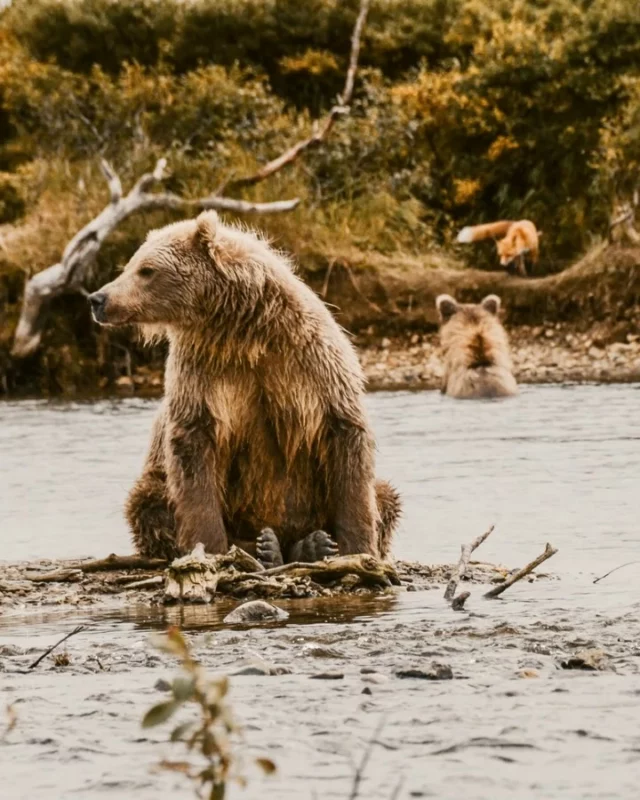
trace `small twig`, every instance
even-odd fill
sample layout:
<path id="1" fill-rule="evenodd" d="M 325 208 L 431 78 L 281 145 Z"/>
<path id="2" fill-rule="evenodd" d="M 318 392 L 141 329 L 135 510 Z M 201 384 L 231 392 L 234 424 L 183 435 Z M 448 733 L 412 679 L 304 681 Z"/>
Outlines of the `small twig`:
<path id="1" fill-rule="evenodd" d="M 158 575 L 124 585 L 125 586 L 119 586 L 117 592 L 124 592 L 133 589 L 146 588 L 150 588 L 164 584 L 165 579 L 162 575 Z"/>
<path id="2" fill-rule="evenodd" d="M 543 553 L 527 565 L 509 577 L 503 582 L 484 594 L 484 598 L 494 598 L 500 595 L 515 583 L 519 581 L 534 570 L 539 565 L 557 553 L 557 549 L 547 543 Z"/>
<path id="3" fill-rule="evenodd" d="M 111 584 L 116 585 L 126 585 L 158 576 L 155 573 L 145 572 L 141 574 L 128 574 L 118 575 L 110 581 Z"/>
<path id="4" fill-rule="evenodd" d="M 356 769 L 354 776 L 351 792 L 349 796 L 349 800 L 356 800 L 359 794 L 360 784 L 362 780 L 364 772 L 370 759 L 375 743 L 383 728 L 386 721 L 386 714 L 379 721 Z"/>
<path id="5" fill-rule="evenodd" d="M 453 600 L 459 582 L 466 572 L 471 554 L 483 543 L 494 530 L 495 525 L 491 525 L 491 527 L 483 534 L 477 537 L 474 541 L 469 544 L 461 546 L 461 555 L 457 566 L 451 576 L 444 593 L 444 598 L 447 602 Z"/>
<path id="6" fill-rule="evenodd" d="M 346 264 L 342 265 L 346 272 L 350 282 L 353 288 L 356 292 L 365 302 L 371 310 L 381 314 L 383 313 L 381 308 L 367 297 L 359 286 L 352 271 L 350 266 Z"/>
<path id="7" fill-rule="evenodd" d="M 613 573 L 627 566 L 636 564 L 640 563 L 640 561 L 636 560 L 635 561 L 627 562 L 614 568 L 603 575 L 593 580 L 593 584 L 596 584 Z"/>
<path id="8" fill-rule="evenodd" d="M 68 639 L 84 630 L 86 626 L 82 625 L 78 626 L 72 631 L 46 650 L 43 654 L 38 657 L 33 663 L 29 665 L 28 669 L 31 670 L 38 666 L 40 662 L 57 648 L 61 644 Z"/>

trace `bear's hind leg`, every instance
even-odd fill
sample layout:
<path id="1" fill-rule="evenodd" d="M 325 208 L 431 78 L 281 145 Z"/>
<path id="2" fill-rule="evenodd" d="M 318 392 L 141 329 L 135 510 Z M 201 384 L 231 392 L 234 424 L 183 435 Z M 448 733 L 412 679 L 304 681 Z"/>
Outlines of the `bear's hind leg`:
<path id="1" fill-rule="evenodd" d="M 177 544 L 176 525 L 175 518 L 169 506 L 165 478 L 161 472 L 151 471 L 143 474 L 136 482 L 127 499 L 125 510 L 126 517 L 129 523 L 136 552 L 145 557 L 172 560 L 179 555 Z"/>
<path id="2" fill-rule="evenodd" d="M 376 481 L 375 488 L 379 516 L 378 527 L 378 545 L 381 559 L 386 559 L 390 555 L 392 540 L 397 528 L 402 509 L 399 493 L 387 481 Z"/>

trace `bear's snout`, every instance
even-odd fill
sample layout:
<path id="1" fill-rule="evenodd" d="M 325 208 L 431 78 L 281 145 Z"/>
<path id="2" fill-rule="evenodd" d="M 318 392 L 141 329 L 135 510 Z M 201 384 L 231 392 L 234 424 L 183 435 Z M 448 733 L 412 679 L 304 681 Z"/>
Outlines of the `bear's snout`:
<path id="1" fill-rule="evenodd" d="M 89 300 L 93 317 L 97 323 L 105 322 L 105 308 L 107 300 L 107 293 L 99 291 L 89 295 Z"/>

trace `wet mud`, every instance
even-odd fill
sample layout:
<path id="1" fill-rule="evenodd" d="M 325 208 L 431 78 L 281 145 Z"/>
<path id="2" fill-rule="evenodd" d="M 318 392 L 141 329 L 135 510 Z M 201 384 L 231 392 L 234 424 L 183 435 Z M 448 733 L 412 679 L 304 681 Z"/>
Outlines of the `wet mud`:
<path id="1" fill-rule="evenodd" d="M 640 763 L 640 730 L 637 723 L 640 694 L 639 602 L 617 616 L 574 605 L 568 612 L 562 581 L 514 586 L 511 599 L 488 601 L 472 590 L 469 611 L 453 612 L 436 591 L 278 603 L 290 613 L 288 621 L 257 628 L 227 627 L 221 622 L 234 601 L 207 606 L 171 607 L 136 605 L 111 610 L 41 611 L 36 618 L 13 613 L 0 619 L 0 687 L 3 705 L 10 705 L 16 722 L 2 744 L 5 777 L 17 790 L 11 797 L 125 797 L 154 798 L 170 791 L 187 798 L 191 790 L 182 779 L 152 769 L 162 757 L 181 757 L 180 745 L 170 745 L 162 728 L 142 732 L 139 722 L 146 709 L 162 698 L 163 682 L 176 675 L 176 662 L 151 647 L 148 633 L 176 623 L 187 632 L 198 659 L 210 672 L 231 675 L 231 704 L 244 729 L 244 742 L 237 747 L 246 756 L 267 755 L 278 764 L 278 773 L 268 780 L 251 773 L 248 789 L 234 797 L 349 797 L 355 765 L 383 719 L 362 784 L 362 797 L 390 797 L 399 778 L 405 782 L 400 797 L 508 797 L 633 797 Z M 87 627 L 61 646 L 62 660 L 52 654 L 30 672 L 29 665 L 61 632 L 79 624 Z"/>

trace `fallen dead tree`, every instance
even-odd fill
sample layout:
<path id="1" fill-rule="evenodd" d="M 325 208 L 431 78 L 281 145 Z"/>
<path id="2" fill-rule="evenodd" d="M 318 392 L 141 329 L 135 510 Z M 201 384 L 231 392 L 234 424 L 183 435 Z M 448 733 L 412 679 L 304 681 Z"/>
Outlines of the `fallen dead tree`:
<path id="1" fill-rule="evenodd" d="M 150 188 L 164 179 L 167 162 L 164 158 L 158 160 L 153 171 L 142 176 L 128 193 L 124 196 L 121 180 L 111 165 L 105 159 L 100 162 L 110 193 L 110 201 L 100 213 L 79 231 L 67 245 L 60 261 L 36 274 L 26 283 L 20 317 L 14 336 L 12 355 L 18 358 L 28 357 L 38 349 L 51 303 L 56 297 L 66 294 L 87 294 L 86 284 L 91 278 L 96 259 L 104 241 L 124 220 L 139 212 L 157 209 L 191 212 L 198 210 L 211 209 L 239 214 L 268 214 L 288 212 L 296 208 L 300 201 L 296 198 L 264 203 L 256 203 L 227 196 L 223 192 L 257 184 L 269 178 L 299 158 L 307 149 L 318 146 L 325 142 L 338 118 L 350 112 L 360 49 L 361 38 L 369 8 L 370 0 L 361 0 L 360 10 L 354 28 L 351 41 L 351 51 L 344 88 L 337 103 L 320 123 L 315 125 L 310 136 L 298 142 L 253 174 L 227 182 L 211 195 L 193 200 L 183 198 L 171 192 L 149 192 Z"/>

